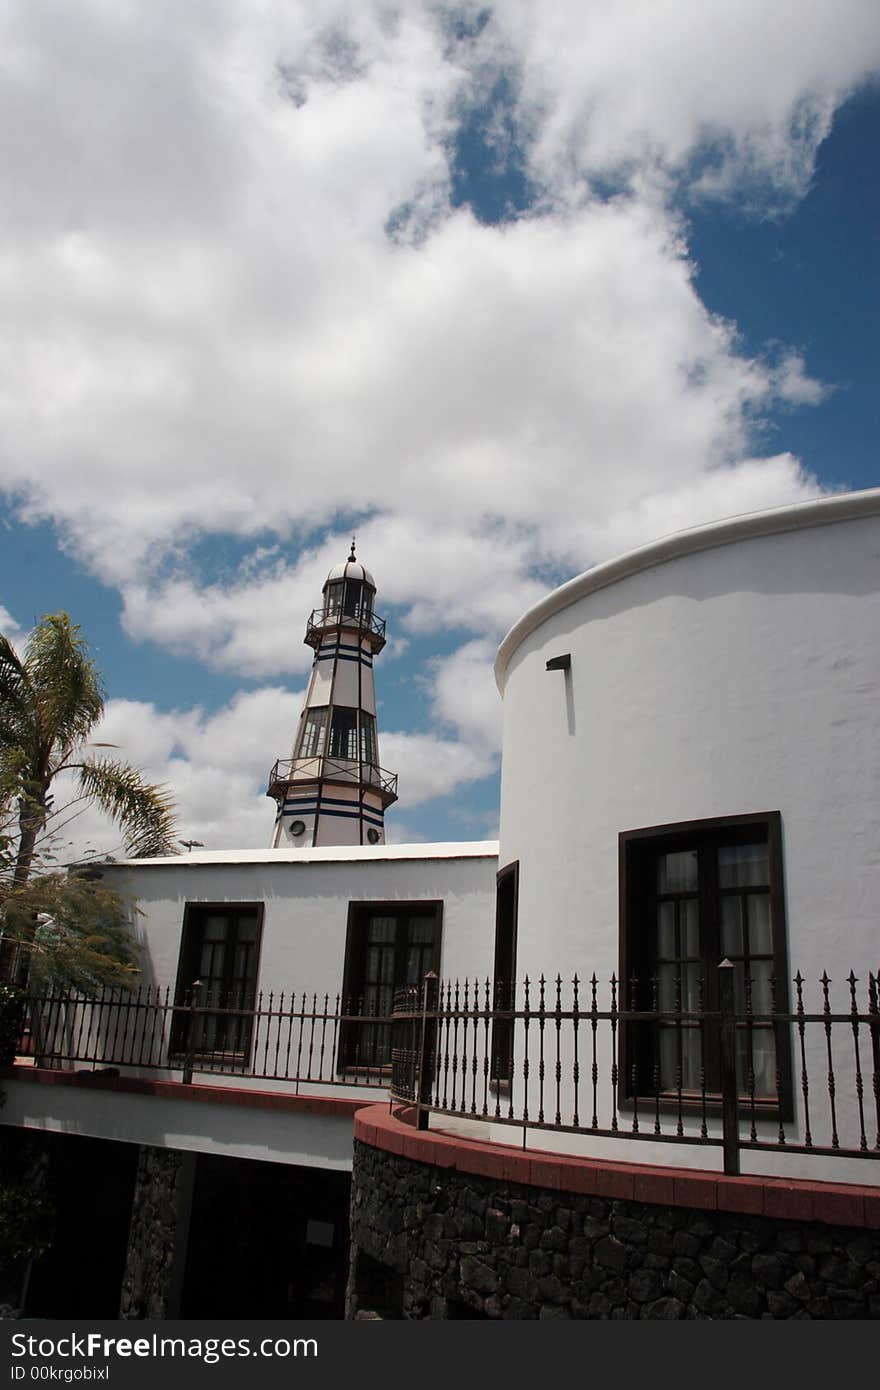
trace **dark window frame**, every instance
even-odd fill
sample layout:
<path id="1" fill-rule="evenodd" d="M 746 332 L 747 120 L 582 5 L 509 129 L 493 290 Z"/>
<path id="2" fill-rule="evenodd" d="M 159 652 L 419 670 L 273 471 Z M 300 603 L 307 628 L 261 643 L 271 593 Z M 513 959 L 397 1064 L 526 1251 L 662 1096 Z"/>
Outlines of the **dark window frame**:
<path id="1" fill-rule="evenodd" d="M 520 873 L 520 860 L 515 860 L 501 868 L 496 875 L 496 897 L 493 984 L 493 1008 L 496 1013 L 514 1010 L 518 935 L 518 916 Z M 508 1084 L 512 1081 L 513 1065 L 514 1021 L 495 1017 L 493 1021 L 491 1048 L 491 1081 L 500 1084 Z"/>
<path id="2" fill-rule="evenodd" d="M 366 711 L 361 710 L 360 715 L 360 758 L 362 765 L 370 767 L 378 766 L 378 749 L 375 716 Z"/>
<path id="3" fill-rule="evenodd" d="M 303 712 L 297 757 L 305 759 L 319 759 L 325 755 L 328 743 L 330 705 L 308 706 Z"/>
<path id="4" fill-rule="evenodd" d="M 359 711 L 353 707 L 338 705 L 333 707 L 332 718 L 329 723 L 328 735 L 326 741 L 326 752 L 329 759 L 354 762 L 358 760 L 358 743 Z"/>
<path id="5" fill-rule="evenodd" d="M 331 580 L 325 585 L 323 612 L 323 618 L 338 621 L 344 626 L 346 619 L 353 619 L 361 625 L 368 625 L 372 617 L 372 603 L 375 590 L 366 581 L 352 577 Z"/>
<path id="6" fill-rule="evenodd" d="M 366 927 L 370 917 L 393 916 L 400 918 L 422 917 L 432 919 L 435 924 L 435 935 L 429 969 L 439 975 L 442 948 L 444 901 L 440 899 L 421 900 L 350 901 L 348 907 L 342 995 L 342 1011 L 347 1013 L 360 995 L 365 973 L 366 954 L 368 945 Z M 337 1072 L 342 1073 L 363 1069 L 390 1073 L 390 1063 L 355 1064 L 350 1057 L 360 1025 L 351 1020 L 341 1026 L 337 1058 Z M 395 974 L 393 989 L 401 988 L 405 981 L 405 968 L 401 969 L 409 941 L 395 932 Z"/>
<path id="7" fill-rule="evenodd" d="M 633 976 L 644 977 L 648 951 L 635 942 L 635 921 L 646 902 L 659 896 L 647 886 L 645 868 L 659 854 L 694 848 L 708 855 L 727 844 L 768 844 L 769 892 L 773 971 L 776 982 L 776 1011 L 782 1015 L 790 1012 L 788 970 L 788 935 L 785 902 L 785 880 L 781 813 L 777 810 L 656 825 L 619 833 L 619 1007 L 624 1010 L 630 1007 L 630 982 Z M 718 1008 L 717 966 L 722 959 L 720 913 L 721 889 L 712 875 L 707 883 L 701 880 L 696 896 L 699 903 L 700 958 L 705 986 L 703 1006 L 707 1012 Z M 772 1114 L 788 1121 L 793 1120 L 794 1106 L 790 1025 L 778 1024 L 773 1027 L 781 1085 L 779 1098 L 755 1097 L 756 1113 Z M 633 1024 L 622 1028 L 620 1053 L 619 1098 L 622 1104 L 632 1103 L 633 1033 L 640 1025 Z M 714 1109 L 719 1103 L 716 1080 L 717 1042 L 707 1038 L 707 1106 Z M 683 1108 L 699 1108 L 702 1098 L 683 1093 Z M 639 1081 L 638 1094 L 653 1097 L 653 1090 Z M 677 1092 L 660 1093 L 678 1104 Z M 741 1096 L 741 1104 L 749 1104 L 748 1096 Z"/>
<path id="8" fill-rule="evenodd" d="M 174 997 L 175 1007 L 180 1008 L 191 1002 L 191 989 L 201 972 L 197 969 L 204 942 L 203 932 L 199 932 L 199 924 L 210 916 L 224 915 L 229 919 L 256 916 L 256 929 L 253 947 L 253 970 L 247 995 L 242 994 L 238 1005 L 231 1006 L 256 1008 L 265 908 L 264 902 L 226 901 L 216 902 L 185 902 Z M 170 1047 L 171 1054 L 178 1055 L 187 1050 L 187 1040 L 190 1021 L 185 1013 L 176 1013 L 173 1020 Z M 226 980 L 227 992 L 235 977 L 233 973 L 237 932 L 225 939 L 226 955 L 223 974 Z M 251 1021 L 243 1025 L 240 1043 L 234 1050 L 236 1056 L 249 1057 L 253 1029 Z M 196 1044 L 194 1056 L 205 1055 L 212 1049 L 200 1049 Z"/>

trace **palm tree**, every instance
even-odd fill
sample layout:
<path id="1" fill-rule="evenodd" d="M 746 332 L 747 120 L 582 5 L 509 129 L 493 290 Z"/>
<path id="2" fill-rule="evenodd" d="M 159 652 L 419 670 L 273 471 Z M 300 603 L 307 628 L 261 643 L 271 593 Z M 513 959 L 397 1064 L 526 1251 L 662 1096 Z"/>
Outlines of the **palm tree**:
<path id="1" fill-rule="evenodd" d="M 90 751 L 89 736 L 103 714 L 104 696 L 101 680 L 79 627 L 63 612 L 43 616 L 32 631 L 21 659 L 5 636 L 0 635 L 0 865 L 6 853 L 8 893 L 25 888 L 35 864 L 39 843 L 53 814 L 51 786 L 61 772 L 72 772 L 78 780 L 79 794 L 75 799 L 98 804 L 120 828 L 129 856 L 136 857 L 173 853 L 174 812 L 168 790 L 146 782 L 138 770 L 122 760 Z"/>

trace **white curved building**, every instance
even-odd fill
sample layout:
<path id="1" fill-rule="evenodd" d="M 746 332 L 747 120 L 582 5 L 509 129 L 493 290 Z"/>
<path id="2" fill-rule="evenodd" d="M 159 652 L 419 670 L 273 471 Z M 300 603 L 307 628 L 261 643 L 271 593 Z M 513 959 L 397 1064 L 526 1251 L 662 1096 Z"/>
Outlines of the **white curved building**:
<path id="1" fill-rule="evenodd" d="M 531 977 L 533 1007 L 538 976 L 580 978 L 580 1008 L 590 1004 L 588 980 L 597 973 L 599 1009 L 607 1009 L 614 974 L 617 1007 L 684 1009 L 718 1007 L 718 965 L 727 957 L 735 967 L 738 1007 L 743 1007 L 744 977 L 752 979 L 752 1010 L 797 1010 L 796 971 L 804 977 L 803 1007 L 846 1012 L 852 1002 L 848 974 L 854 970 L 859 1010 L 866 1011 L 868 973 L 880 962 L 880 489 L 798 504 L 685 531 L 598 566 L 554 591 L 519 620 L 498 649 L 495 674 L 504 704 L 498 962 L 509 978 Z M 800 1103 L 797 1037 L 775 1049 L 771 1029 L 751 1033 L 756 1094 L 782 1087 L 792 1117 Z M 659 1090 L 701 1088 L 697 1039 L 671 1031 L 661 1044 Z M 656 1071 L 646 1078 L 621 1028 L 619 1093 L 658 1090 Z M 824 1091 L 828 1083 L 815 1029 L 808 1040 Z M 870 1091 L 870 1056 L 862 1059 L 865 1095 Z M 838 1096 L 841 1112 L 856 1101 Z M 826 1001 L 820 977 L 831 978 Z"/>

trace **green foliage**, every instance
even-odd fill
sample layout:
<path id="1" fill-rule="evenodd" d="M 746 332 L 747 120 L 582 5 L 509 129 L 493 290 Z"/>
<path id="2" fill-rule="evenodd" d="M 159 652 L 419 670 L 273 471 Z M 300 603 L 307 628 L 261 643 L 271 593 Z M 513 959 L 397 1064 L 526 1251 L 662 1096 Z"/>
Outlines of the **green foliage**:
<path id="1" fill-rule="evenodd" d="M 104 695 L 101 680 L 80 630 L 65 613 L 44 615 L 34 627 L 21 658 L 6 637 L 0 635 L 0 874 L 11 871 L 16 884 L 24 883 L 38 864 L 42 845 L 60 811 L 53 809 L 50 787 L 61 772 L 70 771 L 79 780 L 79 800 L 98 803 L 119 826 L 129 855 L 136 856 L 175 853 L 173 804 L 166 789 L 146 782 L 138 771 L 119 759 L 92 754 L 87 743 L 104 710 Z"/>
<path id="2" fill-rule="evenodd" d="M 24 1007 L 26 995 L 24 990 L 17 986 L 9 984 L 0 984 L 0 1066 L 11 1065 L 14 1061 L 21 1033 Z"/>
<path id="3" fill-rule="evenodd" d="M 122 899 L 95 881 L 44 871 L 50 859 L 53 830 L 78 802 L 98 804 L 119 827 L 128 855 L 139 857 L 175 853 L 173 804 L 166 788 L 147 783 L 140 772 L 119 758 L 95 752 L 88 740 L 104 711 L 102 682 L 80 630 L 64 612 L 42 616 L 30 635 L 22 657 L 0 634 L 0 925 L 4 938 L 0 952 L 0 972 L 9 976 L 17 949 L 20 965 L 29 958 L 31 981 L 37 985 L 64 984 L 85 991 L 103 983 L 124 984 L 136 970 L 135 947 L 128 933 L 128 913 Z M 56 778 L 67 771 L 78 781 L 78 793 L 68 805 L 55 808 L 51 789 Z"/>
<path id="4" fill-rule="evenodd" d="M 104 985 L 127 987 L 138 972 L 137 945 L 130 932 L 130 909 L 124 898 L 97 880 L 79 873 L 38 875 L 24 885 L 8 892 L 0 907 L 5 936 L 29 955 L 29 987 L 34 992 L 58 986 L 88 993 Z"/>
<path id="5" fill-rule="evenodd" d="M 139 772 L 120 760 L 104 758 L 85 760 L 77 765 L 81 789 L 86 798 L 96 802 L 123 830 L 128 853 L 133 857 L 149 857 L 177 852 L 172 839 L 173 825 L 173 804 L 168 794 L 161 788 L 145 783 Z"/>
<path id="6" fill-rule="evenodd" d="M 3 1183 L 0 1187 L 0 1263 L 5 1266 L 24 1260 L 37 1258 L 49 1248 L 53 1232 L 54 1206 L 49 1198 L 20 1183 Z"/>

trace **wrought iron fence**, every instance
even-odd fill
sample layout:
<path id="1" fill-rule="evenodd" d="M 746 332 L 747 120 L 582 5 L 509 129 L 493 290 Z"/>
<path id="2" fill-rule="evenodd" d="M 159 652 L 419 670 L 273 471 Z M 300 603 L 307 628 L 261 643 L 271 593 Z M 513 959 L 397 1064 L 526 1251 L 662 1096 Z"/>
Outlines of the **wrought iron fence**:
<path id="1" fill-rule="evenodd" d="M 365 1013 L 361 1001 L 311 992 L 212 994 L 199 987 L 176 1003 L 169 989 L 142 987 L 131 992 L 108 988 L 89 996 L 61 989 L 28 998 L 18 1053 L 31 1056 L 38 1066 L 65 1068 L 78 1063 L 96 1068 L 121 1067 L 182 1073 L 183 1081 L 191 1081 L 194 1073 L 210 1073 L 287 1082 L 388 1087 L 388 1070 L 372 1062 L 367 1047 L 362 1058 L 361 1037 L 374 1037 L 376 1027 L 390 1028 L 390 1021 Z"/>
<path id="2" fill-rule="evenodd" d="M 742 1149 L 880 1159 L 880 1016 L 878 975 L 869 972 L 864 983 L 852 972 L 838 985 L 836 1009 L 831 979 L 824 973 L 811 1000 L 800 972 L 794 978 L 794 1009 L 778 1007 L 785 994 L 773 979 L 760 985 L 724 961 L 712 986 L 713 1008 L 706 1007 L 708 980 L 630 980 L 624 988 L 613 974 L 604 991 L 595 974 L 586 982 L 525 978 L 520 984 L 472 980 L 442 982 L 430 974 L 421 987 L 398 992 L 394 1000 L 391 1096 L 410 1105 L 416 1125 L 425 1129 L 431 1112 L 522 1129 L 565 1132 L 621 1139 L 721 1146 L 726 1173 L 737 1173 Z"/>

